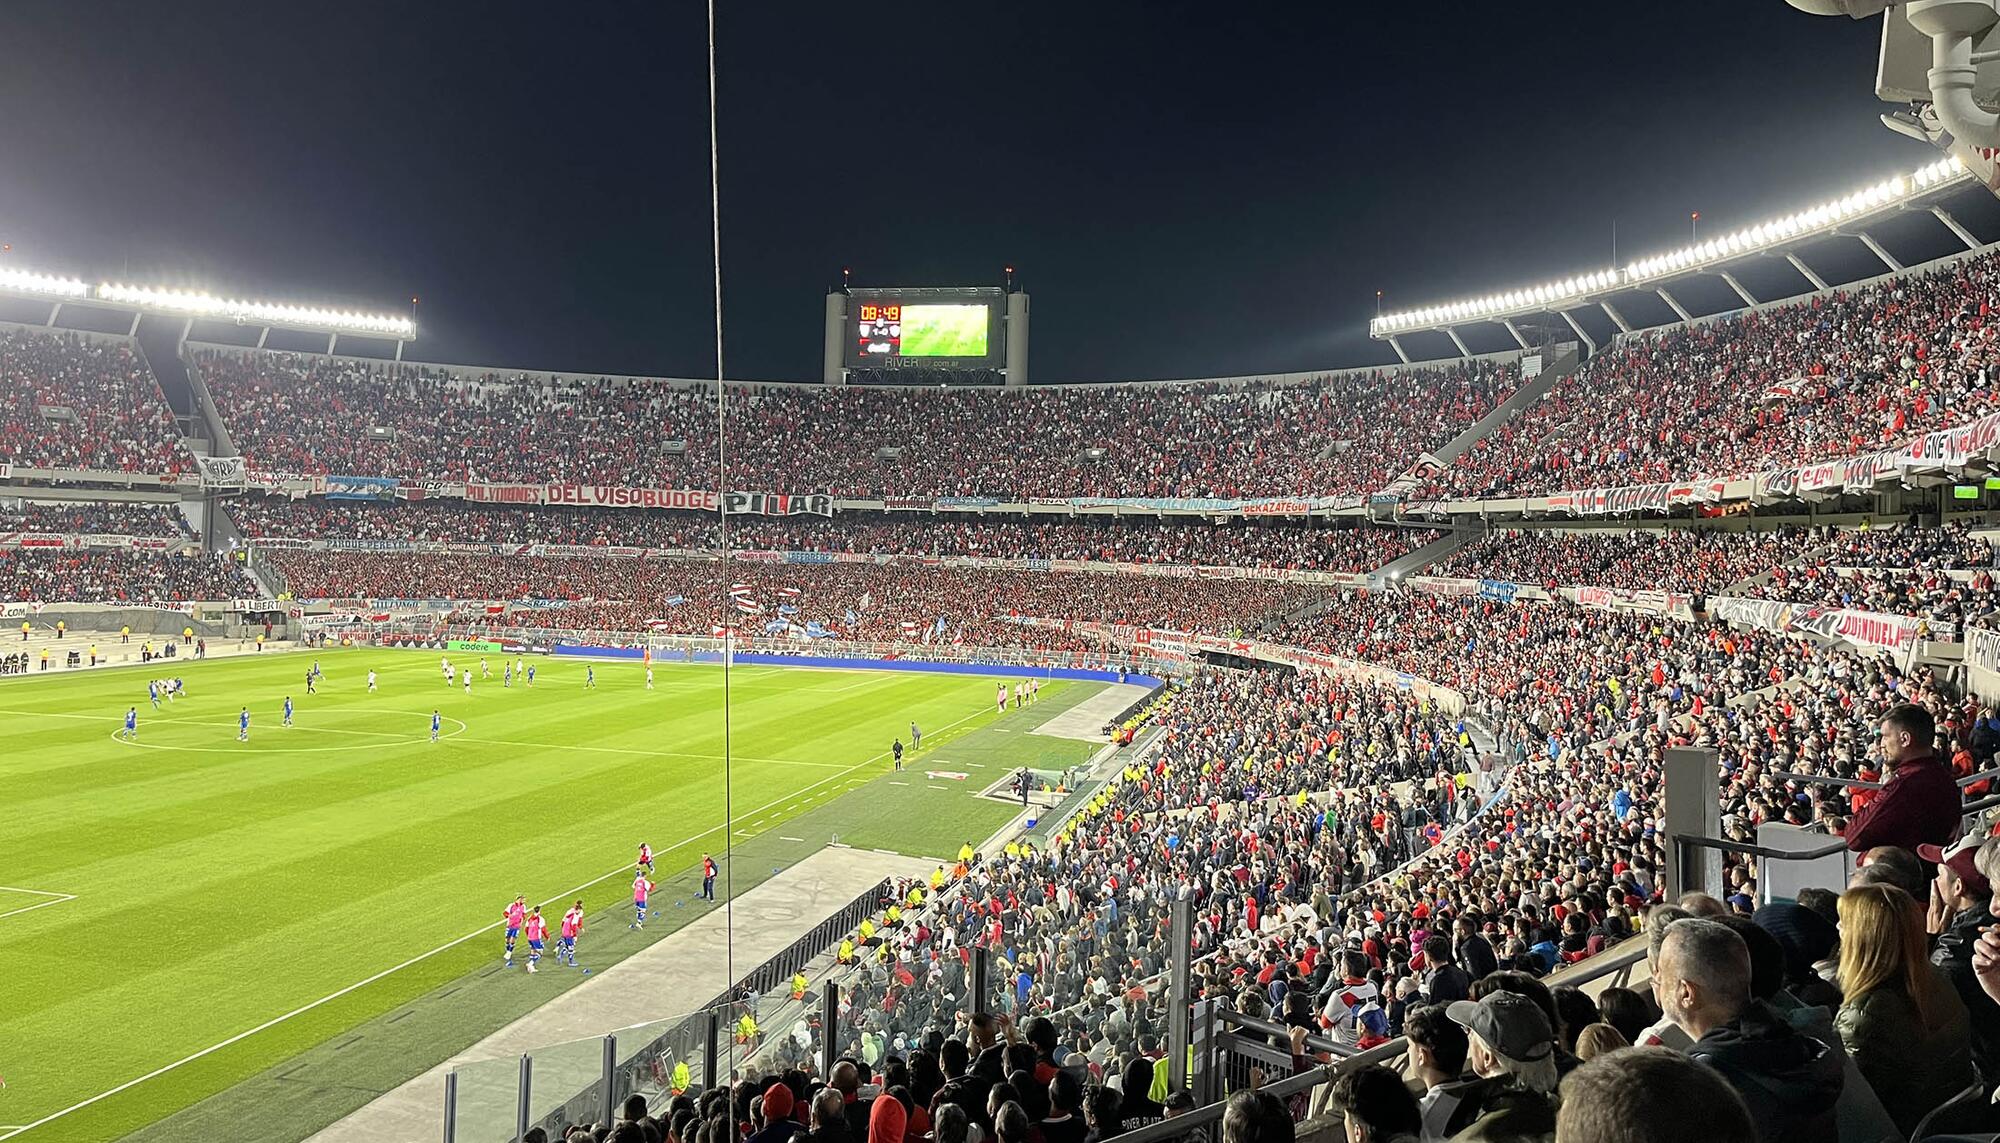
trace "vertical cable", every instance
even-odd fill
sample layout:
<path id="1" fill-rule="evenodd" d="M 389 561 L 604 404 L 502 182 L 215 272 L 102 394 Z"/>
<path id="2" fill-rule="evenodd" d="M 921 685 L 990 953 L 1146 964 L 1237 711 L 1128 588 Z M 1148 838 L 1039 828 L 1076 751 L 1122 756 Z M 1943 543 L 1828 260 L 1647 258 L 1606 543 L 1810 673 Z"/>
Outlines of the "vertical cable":
<path id="1" fill-rule="evenodd" d="M 717 122 L 716 0 L 707 0 L 707 64 L 711 191 L 712 248 L 716 369 L 719 553 L 718 573 L 727 598 L 730 565 L 727 460 L 719 194 L 719 156 Z M 736 980 L 733 965 L 733 806 L 730 716 L 730 678 L 733 665 L 733 619 L 726 609 L 722 612 L 724 632 L 723 715 L 723 750 L 725 858 L 724 868 L 725 964 L 727 985 L 733 990 Z M 735 1065 L 733 1028 L 725 1039 L 730 1068 L 718 1073 L 726 1075 Z"/>

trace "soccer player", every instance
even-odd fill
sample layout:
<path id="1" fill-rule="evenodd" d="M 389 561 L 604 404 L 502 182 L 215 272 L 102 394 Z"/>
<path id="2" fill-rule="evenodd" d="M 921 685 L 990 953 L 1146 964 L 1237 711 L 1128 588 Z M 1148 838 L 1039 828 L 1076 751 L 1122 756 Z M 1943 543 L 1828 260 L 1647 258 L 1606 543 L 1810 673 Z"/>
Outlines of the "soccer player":
<path id="1" fill-rule="evenodd" d="M 649 690 L 654 689 L 654 672 L 652 667 L 649 663 L 645 669 L 645 689 Z"/>
<path id="2" fill-rule="evenodd" d="M 920 750 L 921 740 L 921 731 L 917 724 L 913 721 L 910 725 L 910 730 L 912 741 L 910 749 L 913 754 Z"/>
<path id="3" fill-rule="evenodd" d="M 702 894 L 705 900 L 714 901 L 714 887 L 718 869 L 710 854 L 704 853 L 702 862 L 703 870 L 703 884 Z"/>
<path id="4" fill-rule="evenodd" d="M 239 716 L 239 734 L 238 738 L 240 742 L 247 742 L 249 738 L 250 716 L 246 706 L 241 709 Z"/>
<path id="5" fill-rule="evenodd" d="M 511 684 L 513 680 L 514 674 L 513 668 L 511 664 L 503 663 L 503 688 L 511 688 Z"/>
<path id="6" fill-rule="evenodd" d="M 377 689 L 377 675 L 375 670 L 371 668 L 368 673 L 367 680 L 367 689 L 370 694 L 375 693 Z"/>
<path id="7" fill-rule="evenodd" d="M 642 842 L 639 848 L 637 865 L 649 873 L 653 871 L 653 859 L 649 844 Z"/>
<path id="8" fill-rule="evenodd" d="M 903 768 L 903 758 L 904 748 L 899 738 L 892 743 L 893 770 L 900 772 Z"/>
<path id="9" fill-rule="evenodd" d="M 465 695 L 469 697 L 472 689 L 473 677 L 469 667 L 463 672 L 463 686 Z"/>
<path id="10" fill-rule="evenodd" d="M 483 655 L 480 660 L 481 674 L 481 679 L 486 680 L 490 679 L 490 669 L 488 665 L 488 661 Z"/>
<path id="11" fill-rule="evenodd" d="M 445 679 L 448 688 L 455 684 L 457 680 L 455 668 L 447 665 L 445 669 Z"/>
<path id="12" fill-rule="evenodd" d="M 173 701 L 179 697 L 184 693 L 184 685 L 181 677 L 173 677 L 170 688 L 168 692 L 169 701 Z"/>
<path id="13" fill-rule="evenodd" d="M 506 926 L 504 966 L 511 967 L 517 937 L 524 923 L 526 916 L 525 895 L 517 895 L 516 899 L 503 912 Z"/>
<path id="14" fill-rule="evenodd" d="M 532 664 L 527 669 L 526 677 L 528 685 L 531 689 L 535 678 L 535 669 Z"/>
<path id="15" fill-rule="evenodd" d="M 573 967 L 577 966 L 575 954 L 575 943 L 583 928 L 584 914 L 583 903 L 579 898 L 560 920 L 559 939 L 557 952 L 558 958 Z"/>
<path id="16" fill-rule="evenodd" d="M 586 689 L 595 689 L 594 667 L 587 664 L 586 669 Z"/>
<path id="17" fill-rule="evenodd" d="M 635 878 L 633 885 L 633 899 L 635 911 L 635 921 L 629 925 L 628 929 L 637 930 L 642 929 L 646 914 L 649 895 L 655 886 L 642 871 Z"/>
<path id="18" fill-rule="evenodd" d="M 284 701 L 282 724 L 285 728 L 293 726 L 294 705 L 291 697 L 287 695 Z M 310 682 L 310 674 L 307 681 Z"/>
<path id="19" fill-rule="evenodd" d="M 315 693 L 315 676 L 312 670 L 308 669 L 305 673 L 305 685 L 307 693 L 311 694 Z"/>
<path id="20" fill-rule="evenodd" d="M 157 681 L 153 681 L 148 683 L 148 691 L 149 699 L 153 708 L 157 711 L 160 707 L 160 698 L 161 684 Z"/>
<path id="21" fill-rule="evenodd" d="M 517 677 L 523 675 L 525 670 L 524 659 L 517 655 L 514 665 L 514 672 Z"/>
<path id="22" fill-rule="evenodd" d="M 129 707 L 125 717 L 122 734 L 127 740 L 136 741 L 137 731 L 137 719 L 136 706 Z"/>
<path id="23" fill-rule="evenodd" d="M 434 708 L 430 724 L 430 740 L 433 744 L 439 741 L 441 725 L 441 718 L 438 710 Z"/>
<path id="24" fill-rule="evenodd" d="M 532 974 L 537 971 L 537 963 L 542 953 L 547 930 L 547 921 L 541 916 L 539 904 L 533 908 L 523 924 L 523 934 L 527 940 L 529 948 L 527 971 Z"/>
<path id="25" fill-rule="evenodd" d="M 1007 686 L 1003 681 L 998 684 L 997 703 L 998 713 L 1004 714 L 1006 709 L 1006 704 L 1008 695 Z"/>

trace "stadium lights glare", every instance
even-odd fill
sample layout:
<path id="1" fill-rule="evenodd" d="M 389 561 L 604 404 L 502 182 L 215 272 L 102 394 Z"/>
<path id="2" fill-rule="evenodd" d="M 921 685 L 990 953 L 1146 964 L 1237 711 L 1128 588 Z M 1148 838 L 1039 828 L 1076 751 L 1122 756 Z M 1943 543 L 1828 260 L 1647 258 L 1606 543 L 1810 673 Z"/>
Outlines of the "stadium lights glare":
<path id="1" fill-rule="evenodd" d="M 407 317 L 218 298 L 205 292 L 142 287 L 105 283 L 96 287 L 95 296 L 103 300 L 206 317 L 235 320 L 246 323 L 308 326 L 367 335 L 411 337 L 415 323 Z"/>
<path id="2" fill-rule="evenodd" d="M 89 291 L 87 285 L 79 280 L 22 270 L 0 268 L 0 289 L 16 292 L 38 294 L 60 297 L 82 297 Z"/>
<path id="3" fill-rule="evenodd" d="M 1605 290 L 1632 288 L 1819 232 L 1969 177 L 1958 158 L 1949 157 L 1839 199 L 1667 253 L 1556 283 L 1379 317 L 1371 321 L 1371 333 L 1377 336 L 1459 322 L 1493 320 L 1524 309 L 1576 302 Z"/>

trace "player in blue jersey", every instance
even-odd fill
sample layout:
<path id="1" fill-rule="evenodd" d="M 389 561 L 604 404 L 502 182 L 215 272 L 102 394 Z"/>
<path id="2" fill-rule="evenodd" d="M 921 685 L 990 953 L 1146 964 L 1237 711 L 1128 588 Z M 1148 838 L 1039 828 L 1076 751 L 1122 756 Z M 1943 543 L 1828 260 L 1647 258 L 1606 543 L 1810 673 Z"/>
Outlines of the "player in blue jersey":
<path id="1" fill-rule="evenodd" d="M 531 664 L 527 669 L 527 685 L 531 688 L 535 679 L 536 671 L 535 666 Z"/>
<path id="2" fill-rule="evenodd" d="M 245 742 L 249 741 L 249 731 L 251 719 L 246 706 L 239 713 L 239 730 L 238 741 Z"/>
<path id="3" fill-rule="evenodd" d="M 122 734 L 128 740 L 136 741 L 137 733 L 137 716 L 136 707 L 129 707 L 125 716 Z"/>
<path id="4" fill-rule="evenodd" d="M 160 698 L 161 686 L 159 682 L 155 681 L 148 684 L 148 691 L 149 699 L 153 708 L 157 711 L 160 706 Z"/>
<path id="5" fill-rule="evenodd" d="M 441 719 L 438 710 L 434 709 L 431 719 L 430 726 L 430 740 L 434 743 L 439 741 L 441 725 Z"/>
<path id="6" fill-rule="evenodd" d="M 587 665 L 586 670 L 586 689 L 595 689 L 594 666 Z"/>
<path id="7" fill-rule="evenodd" d="M 284 701 L 282 725 L 290 728 L 293 724 L 294 705 L 291 697 L 287 695 Z"/>
<path id="8" fill-rule="evenodd" d="M 511 688 L 511 684 L 513 680 L 513 669 L 511 663 L 507 663 L 503 665 L 503 688 Z"/>

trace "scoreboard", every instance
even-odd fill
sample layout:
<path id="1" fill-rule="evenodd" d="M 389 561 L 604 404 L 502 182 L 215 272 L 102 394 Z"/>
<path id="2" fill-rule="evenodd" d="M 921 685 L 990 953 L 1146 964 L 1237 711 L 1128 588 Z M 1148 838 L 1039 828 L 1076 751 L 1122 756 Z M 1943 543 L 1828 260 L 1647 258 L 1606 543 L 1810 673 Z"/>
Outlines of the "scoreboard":
<path id="1" fill-rule="evenodd" d="M 936 368 L 1000 368 L 1004 357 L 1005 293 L 992 287 L 958 289 L 854 290 L 845 298 L 844 365 L 849 368 L 869 369 L 894 368 L 903 365 Z"/>

